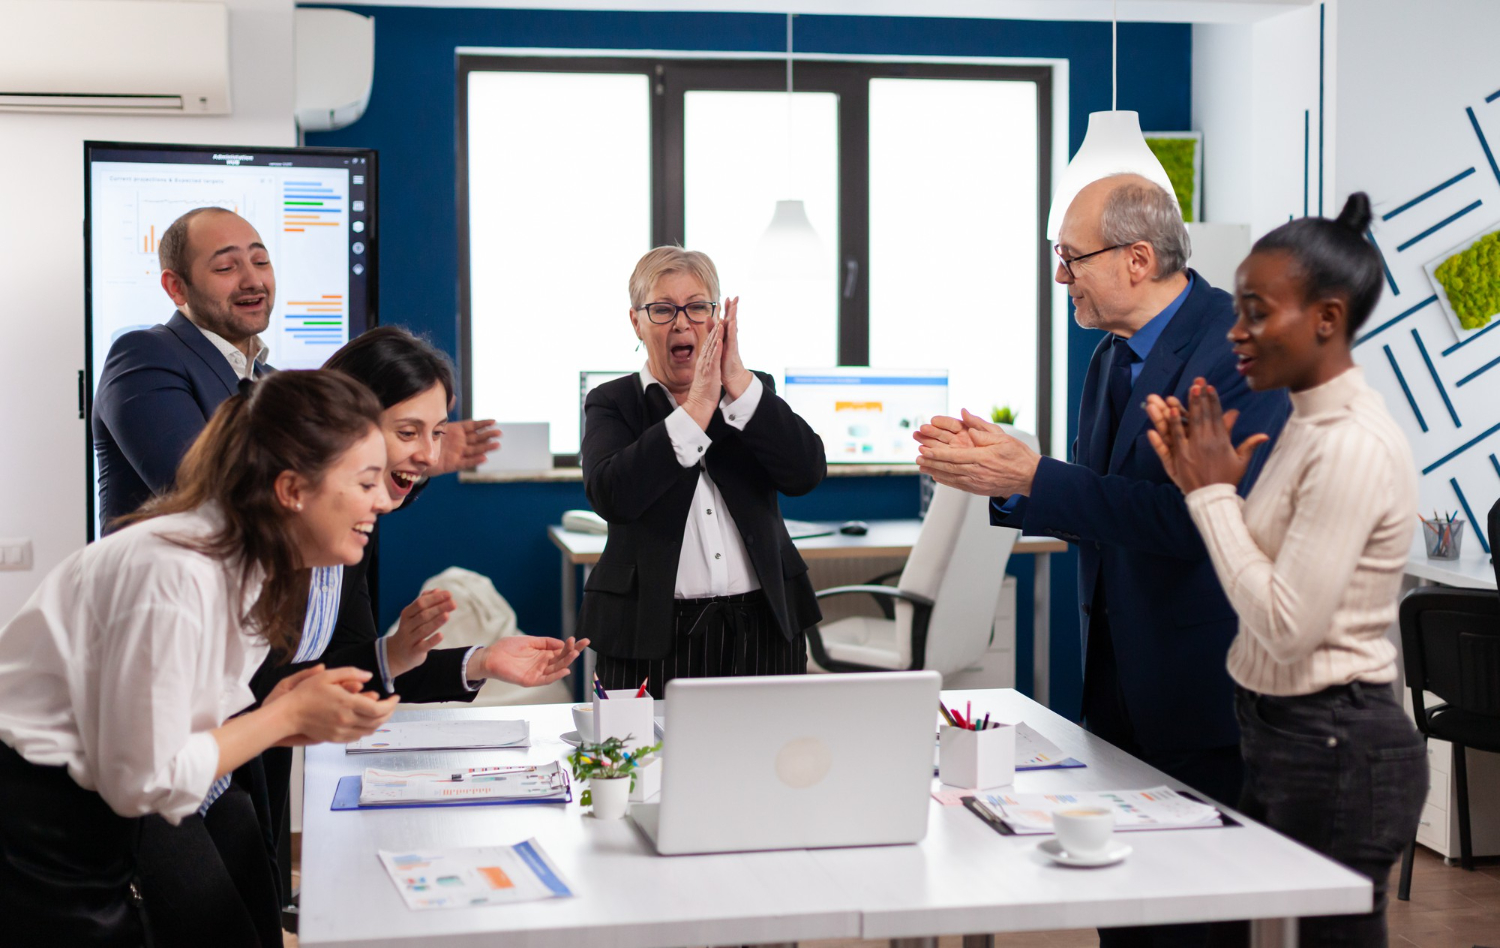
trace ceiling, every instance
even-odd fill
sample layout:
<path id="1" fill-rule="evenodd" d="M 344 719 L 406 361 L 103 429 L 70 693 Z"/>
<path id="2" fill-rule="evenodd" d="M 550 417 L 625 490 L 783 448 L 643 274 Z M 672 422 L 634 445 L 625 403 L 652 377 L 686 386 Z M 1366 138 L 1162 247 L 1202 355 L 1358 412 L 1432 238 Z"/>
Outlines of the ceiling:
<path id="1" fill-rule="evenodd" d="M 504 8 L 572 10 L 618 10 L 664 12 L 729 12 L 891 16 L 908 16 L 1042 20 L 1110 20 L 1116 0 L 727 0 L 529 0 L 353 0 L 369 6 L 424 6 L 458 8 Z M 1318 0 L 1118 0 L 1118 17 L 1123 22 L 1251 23 L 1314 4 Z M 299 4 L 346 3 L 350 0 L 298 0 Z"/>

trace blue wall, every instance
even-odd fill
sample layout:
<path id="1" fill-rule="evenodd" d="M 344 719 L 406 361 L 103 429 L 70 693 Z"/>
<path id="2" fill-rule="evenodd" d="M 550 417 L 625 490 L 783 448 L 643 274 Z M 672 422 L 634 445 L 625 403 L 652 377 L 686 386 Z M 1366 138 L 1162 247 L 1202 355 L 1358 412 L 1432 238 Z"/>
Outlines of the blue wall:
<path id="1" fill-rule="evenodd" d="M 363 119 L 342 131 L 306 135 L 308 145 L 366 146 L 381 150 L 380 319 L 421 331 L 450 353 L 456 353 L 458 333 L 457 289 L 455 47 L 467 46 L 782 52 L 786 21 L 779 15 L 592 12 L 346 6 L 376 19 L 376 69 L 370 105 Z M 559 630 L 559 560 L 544 531 L 565 509 L 588 506 L 579 484 L 462 485 L 447 477 L 431 486 L 413 510 L 382 522 L 379 607 L 383 624 L 390 623 L 426 577 L 454 564 L 488 574 L 515 608 L 523 630 L 554 634 Z M 824 16 L 800 16 L 796 27 L 799 52 L 1067 58 L 1071 63 L 1070 152 L 1082 141 L 1089 112 L 1110 108 L 1110 26 L 1100 23 Z M 1191 29 L 1183 24 L 1121 24 L 1119 35 L 1119 105 L 1139 112 L 1145 129 L 1173 130 L 1190 128 Z M 830 479 L 810 496 L 785 501 L 785 514 L 800 519 L 915 517 L 918 493 L 914 477 Z M 1052 605 L 1052 706 L 1076 717 L 1081 675 L 1076 589 L 1076 560 L 1072 553 L 1054 557 Z M 1068 432 L 1073 436 L 1081 382 L 1098 335 L 1073 326 L 1068 339 Z M 1021 556 L 1010 567 L 1020 577 L 1018 684 L 1030 687 L 1031 563 Z"/>

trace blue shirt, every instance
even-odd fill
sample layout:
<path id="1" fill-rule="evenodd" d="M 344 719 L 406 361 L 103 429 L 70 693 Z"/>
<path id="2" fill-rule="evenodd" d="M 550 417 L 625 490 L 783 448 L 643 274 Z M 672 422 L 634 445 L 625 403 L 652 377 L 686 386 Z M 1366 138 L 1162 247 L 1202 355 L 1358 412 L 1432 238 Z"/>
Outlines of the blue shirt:
<path id="1" fill-rule="evenodd" d="M 1182 306 L 1192 290 L 1194 283 L 1194 276 L 1189 272 L 1187 285 L 1167 306 L 1125 341 L 1136 357 L 1130 366 L 1132 383 L 1136 382 L 1151 351 L 1169 323 Z M 1002 502 L 997 499 L 991 501 L 992 508 L 1004 516 L 1012 513 L 1021 495 L 1013 494 Z"/>
<path id="2" fill-rule="evenodd" d="M 1131 366 L 1131 377 L 1132 383 L 1136 382 L 1142 370 L 1146 359 L 1164 330 L 1181 307 L 1192 290 L 1194 282 L 1193 276 L 1189 272 L 1187 286 L 1160 312 L 1150 320 L 1125 342 L 1136 357 Z"/>

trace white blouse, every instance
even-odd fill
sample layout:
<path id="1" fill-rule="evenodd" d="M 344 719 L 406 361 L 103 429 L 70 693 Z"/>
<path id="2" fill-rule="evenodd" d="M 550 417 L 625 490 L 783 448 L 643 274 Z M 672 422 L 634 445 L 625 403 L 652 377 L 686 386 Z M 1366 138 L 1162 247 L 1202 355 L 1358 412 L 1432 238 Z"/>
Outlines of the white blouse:
<path id="1" fill-rule="evenodd" d="M 99 793 L 115 812 L 128 818 L 157 812 L 174 824 L 199 809 L 218 769 L 218 745 L 210 731 L 254 702 L 248 683 L 269 649 L 241 620 L 260 593 L 260 578 L 241 584 L 239 568 L 171 542 L 167 537 L 202 538 L 217 528 L 217 516 L 210 507 L 136 524 L 73 553 L 47 575 L 19 613 L 0 632 L 0 739 L 34 765 L 66 766 L 75 783 Z"/>
<path id="2" fill-rule="evenodd" d="M 743 594 L 761 588 L 739 530 L 701 460 L 713 441 L 680 405 L 664 421 L 678 461 L 684 468 L 698 466 L 699 475 L 680 553 L 674 593 L 675 599 L 694 599 Z M 742 431 L 757 410 L 764 388 L 758 376 L 752 376 L 752 381 L 738 399 L 731 400 L 726 393 L 721 399 L 720 408 L 728 425 Z M 676 402 L 665 386 L 650 373 L 649 364 L 639 372 L 643 390 L 651 385 L 661 385 L 670 403 Z"/>

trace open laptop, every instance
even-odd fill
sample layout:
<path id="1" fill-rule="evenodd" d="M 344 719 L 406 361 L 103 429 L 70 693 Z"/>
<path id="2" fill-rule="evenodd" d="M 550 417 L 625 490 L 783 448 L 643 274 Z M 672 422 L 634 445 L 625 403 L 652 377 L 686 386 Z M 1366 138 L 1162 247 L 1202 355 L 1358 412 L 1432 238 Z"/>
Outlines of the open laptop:
<path id="1" fill-rule="evenodd" d="M 673 680 L 666 688 L 667 718 L 660 803 L 634 805 L 630 814 L 662 855 L 915 843 L 926 834 L 932 774 L 933 720 L 942 679 L 929 671 L 831 675 L 783 676 Z"/>

